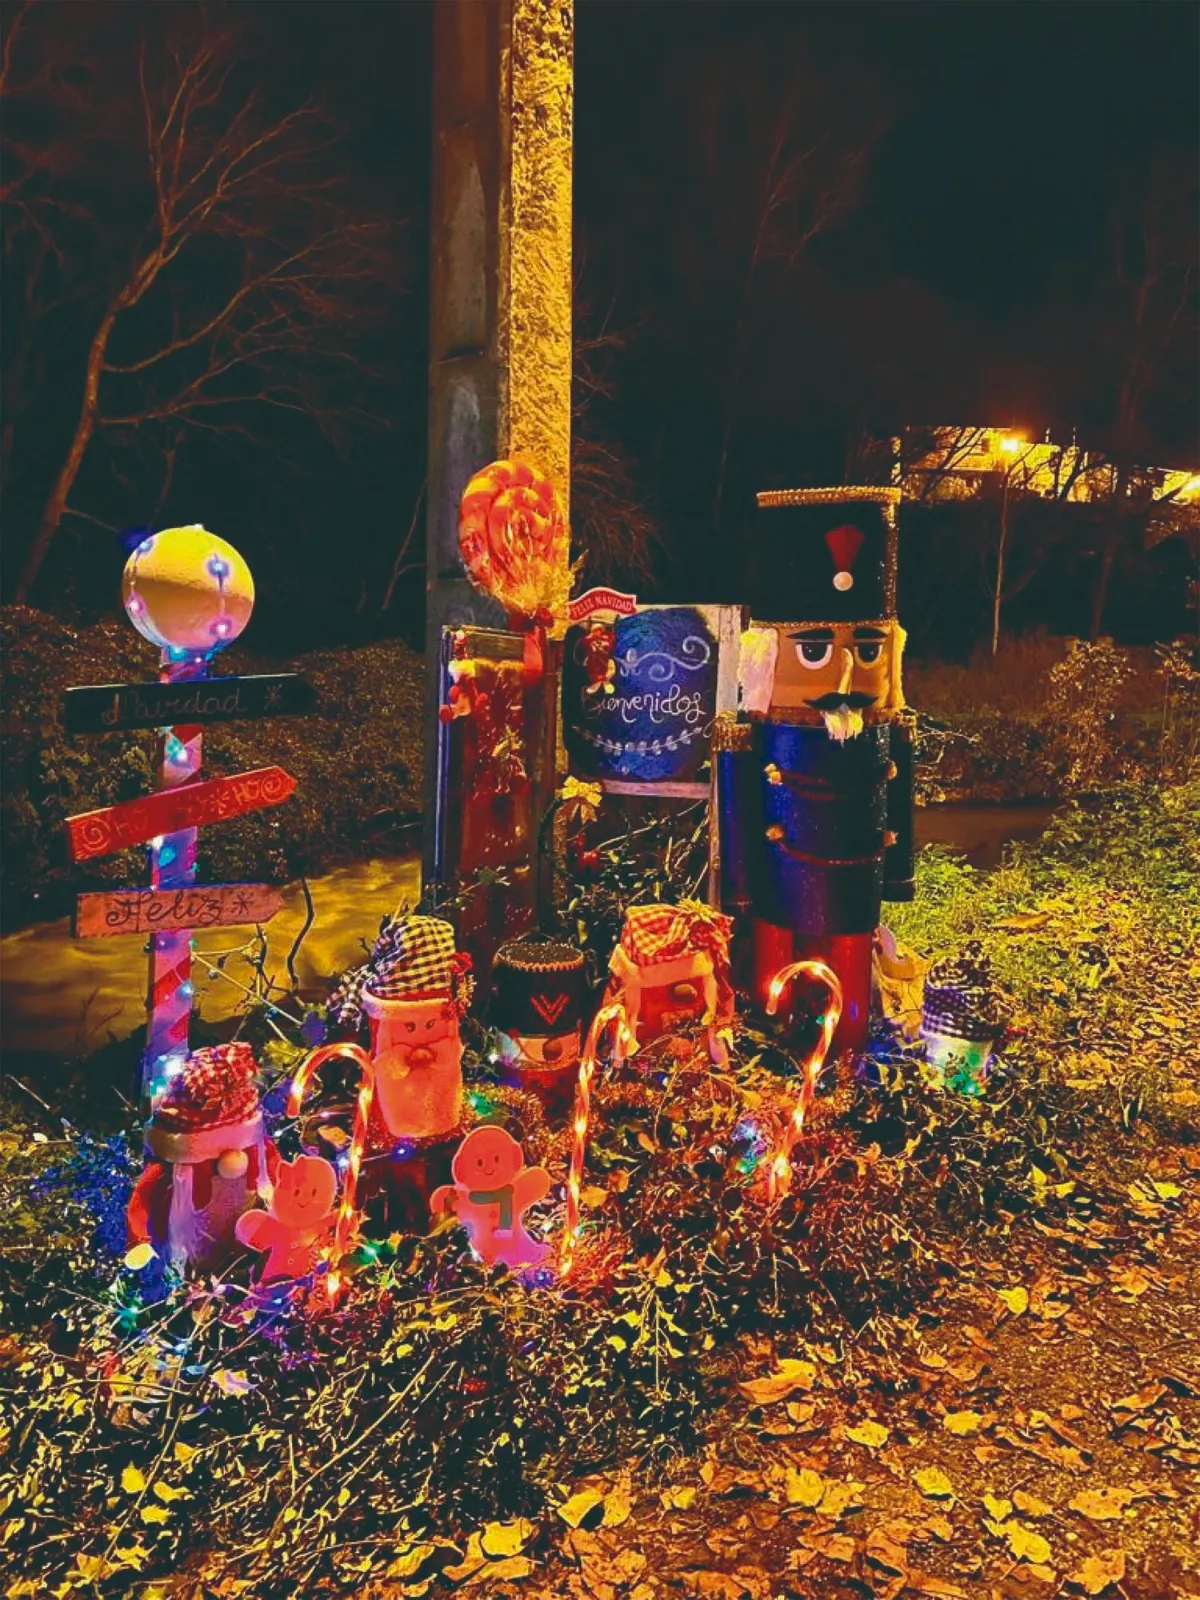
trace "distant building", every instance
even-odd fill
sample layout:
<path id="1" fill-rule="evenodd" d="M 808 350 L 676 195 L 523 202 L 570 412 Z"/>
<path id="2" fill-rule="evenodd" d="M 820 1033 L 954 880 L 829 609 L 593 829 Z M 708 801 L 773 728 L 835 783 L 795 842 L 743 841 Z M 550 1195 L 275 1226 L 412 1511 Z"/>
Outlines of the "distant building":
<path id="1" fill-rule="evenodd" d="M 1153 507 L 1187 509 L 1182 521 L 1191 523 L 1193 515 L 1200 517 L 1200 475 L 1184 469 L 1138 467 L 1121 478 L 1112 462 L 1103 454 L 1049 440 L 1034 442 L 1009 429 L 968 426 L 911 427 L 891 440 L 893 481 L 900 483 L 907 498 L 925 503 L 975 498 L 1004 490 L 1060 501 L 1110 503 L 1119 495 Z"/>

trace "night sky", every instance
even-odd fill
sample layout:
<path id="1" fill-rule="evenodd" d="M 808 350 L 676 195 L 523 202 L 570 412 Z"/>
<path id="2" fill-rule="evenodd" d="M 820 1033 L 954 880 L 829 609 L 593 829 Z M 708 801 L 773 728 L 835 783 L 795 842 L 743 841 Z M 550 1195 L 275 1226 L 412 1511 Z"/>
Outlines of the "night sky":
<path id="1" fill-rule="evenodd" d="M 656 586 L 683 599 L 684 573 L 715 591 L 754 488 L 769 482 L 837 481 L 853 434 L 927 422 L 1006 424 L 1103 442 L 1112 402 L 1100 361 L 1114 193 L 1173 150 L 1195 177 L 1198 15 L 1192 4 L 649 3 L 645 0 L 578 0 L 576 75 L 576 275 L 581 307 L 623 332 L 624 347 L 610 363 L 615 397 L 600 406 L 591 424 L 620 445 L 663 531 Z M 420 578 L 409 579 L 389 619 L 375 616 L 378 592 L 424 476 L 430 21 L 425 4 L 295 1 L 236 8 L 261 28 L 280 93 L 321 92 L 348 129 L 347 160 L 363 204 L 404 216 L 404 262 L 388 344 L 390 430 L 358 440 L 347 462 L 315 452 L 304 466 L 269 474 L 260 461 L 229 462 L 218 476 L 201 449 L 184 465 L 167 511 L 177 520 L 203 519 L 253 554 L 265 602 L 272 582 L 260 564 L 278 553 L 281 527 L 311 525 L 306 551 L 332 531 L 354 539 L 357 558 L 313 585 L 294 572 L 262 626 L 288 643 L 399 629 L 419 638 Z M 739 242 L 737 149 L 752 147 L 755 111 L 793 73 L 814 75 L 855 126 L 883 125 L 870 147 L 856 210 L 814 244 L 794 274 L 756 289 L 731 441 L 726 507 L 718 529 L 713 513 L 713 474 L 730 372 L 729 330 Z M 1195 382 L 1147 414 L 1143 444 L 1154 465 L 1200 465 Z M 717 139 L 724 184 L 704 185 L 701 156 L 705 137 Z M 126 520 L 97 474 L 91 489 L 113 522 Z M 113 6 L 114 26 L 136 33 L 141 7 Z M 719 123 L 705 135 L 703 105 L 718 105 Z"/>

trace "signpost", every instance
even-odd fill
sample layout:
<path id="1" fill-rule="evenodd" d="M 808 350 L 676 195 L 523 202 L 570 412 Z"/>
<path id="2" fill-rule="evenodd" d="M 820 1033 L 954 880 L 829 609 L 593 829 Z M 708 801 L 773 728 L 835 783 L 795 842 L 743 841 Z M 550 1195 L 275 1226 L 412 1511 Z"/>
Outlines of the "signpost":
<path id="1" fill-rule="evenodd" d="M 295 791 L 295 779 L 276 765 L 199 782 L 203 725 L 238 719 L 303 714 L 314 704 L 312 687 L 294 673 L 210 678 L 214 655 L 242 632 L 253 608 L 254 586 L 248 567 L 233 547 L 197 524 L 148 535 L 131 554 L 123 578 L 123 600 L 131 623 L 161 653 L 159 682 L 68 688 L 60 706 L 66 731 L 85 735 L 156 728 L 157 793 L 66 819 L 69 858 L 78 863 L 148 842 L 150 887 L 79 896 L 74 931 L 82 939 L 131 933 L 148 935 L 147 1034 L 142 1073 L 143 1090 L 153 1102 L 187 1058 L 192 1001 L 191 946 L 194 929 L 266 922 L 281 908 L 280 893 L 264 884 L 194 885 L 198 827 L 279 804 Z"/>
<path id="2" fill-rule="evenodd" d="M 73 862 L 80 862 L 159 838 L 170 835 L 282 803 L 295 791 L 295 779 L 280 767 L 271 766 L 224 778 L 190 783 L 118 805 L 70 817 L 66 821 L 69 851 Z M 165 852 L 164 845 L 157 846 L 160 860 Z"/>
<path id="3" fill-rule="evenodd" d="M 261 883 L 198 885 L 170 890 L 139 889 L 83 894 L 77 898 L 73 931 L 76 938 L 98 938 L 159 932 L 179 932 L 238 925 L 260 925 L 269 922 L 284 905 L 280 890 Z"/>
<path id="4" fill-rule="evenodd" d="M 89 734 L 268 717 L 305 714 L 313 708 L 316 694 L 309 682 L 294 673 L 235 677 L 201 677 L 148 684 L 116 684 L 66 689 L 60 704 L 64 729 L 73 734 Z"/>

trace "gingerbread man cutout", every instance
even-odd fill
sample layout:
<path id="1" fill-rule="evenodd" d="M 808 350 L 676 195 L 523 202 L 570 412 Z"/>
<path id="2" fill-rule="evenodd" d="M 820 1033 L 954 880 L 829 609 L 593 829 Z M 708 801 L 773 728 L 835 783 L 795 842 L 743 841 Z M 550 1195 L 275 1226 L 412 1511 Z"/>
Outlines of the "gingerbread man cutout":
<path id="1" fill-rule="evenodd" d="M 332 1166 L 320 1157 L 304 1154 L 279 1164 L 269 1211 L 249 1211 L 238 1218 L 235 1230 L 238 1241 L 256 1251 L 269 1252 L 259 1274 L 260 1282 L 304 1276 L 314 1270 L 319 1251 L 336 1223 L 336 1177 Z"/>
<path id="2" fill-rule="evenodd" d="M 452 1164 L 453 1184 L 439 1187 L 430 1198 L 433 1215 L 452 1210 L 468 1233 L 474 1253 L 489 1267 L 498 1261 L 511 1268 L 540 1264 L 550 1248 L 529 1235 L 524 1226 L 523 1211 L 547 1194 L 551 1179 L 545 1168 L 525 1168 L 520 1144 L 499 1126 L 487 1125 L 472 1130 L 456 1151 Z"/>

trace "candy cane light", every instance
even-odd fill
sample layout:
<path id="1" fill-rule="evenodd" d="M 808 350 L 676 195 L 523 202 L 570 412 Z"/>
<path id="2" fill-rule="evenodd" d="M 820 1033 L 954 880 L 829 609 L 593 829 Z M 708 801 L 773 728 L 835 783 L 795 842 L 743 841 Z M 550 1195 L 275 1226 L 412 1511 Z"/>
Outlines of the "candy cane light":
<path id="1" fill-rule="evenodd" d="M 767 1201 L 772 1203 L 786 1192 L 791 1178 L 791 1152 L 803 1130 L 843 1007 L 842 985 L 833 970 L 822 961 L 795 961 L 780 969 L 770 981 L 766 1010 L 769 1017 L 776 1014 L 781 999 L 794 980 L 802 976 L 822 981 L 828 989 L 828 998 L 821 1020 L 821 1032 L 814 1047 L 800 1067 L 800 1091 L 780 1147 L 770 1156 L 767 1174 Z"/>
<path id="2" fill-rule="evenodd" d="M 375 1067 L 371 1057 L 360 1046 L 347 1042 L 339 1042 L 320 1048 L 308 1057 L 299 1067 L 289 1089 L 287 1114 L 295 1118 L 299 1113 L 305 1093 L 314 1076 L 325 1063 L 337 1057 L 352 1060 L 360 1067 L 362 1074 L 343 1190 L 325 1282 L 330 1301 L 336 1299 L 341 1281 L 336 1267 L 350 1249 L 357 1221 L 355 1200 L 375 1089 Z"/>
<path id="3" fill-rule="evenodd" d="M 636 1042 L 629 1033 L 624 1005 L 616 1002 L 601 1008 L 593 1021 L 581 1056 L 572 1130 L 572 1144 L 566 1195 L 565 1229 L 560 1254 L 559 1266 L 560 1276 L 564 1277 L 570 1272 L 580 1232 L 580 1192 L 590 1122 L 591 1086 L 602 1043 L 609 1030 L 613 1030 L 614 1055 L 621 1056 L 636 1049 Z"/>

